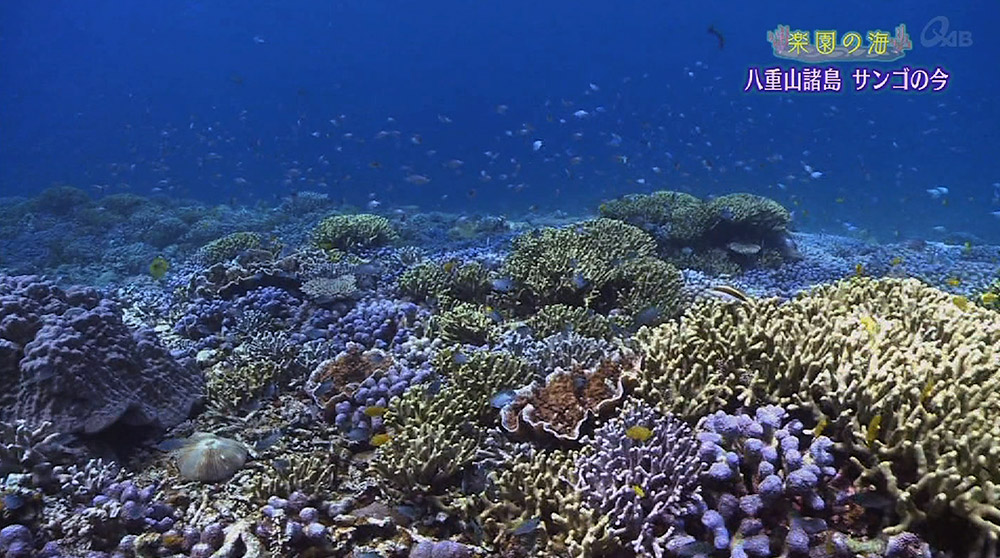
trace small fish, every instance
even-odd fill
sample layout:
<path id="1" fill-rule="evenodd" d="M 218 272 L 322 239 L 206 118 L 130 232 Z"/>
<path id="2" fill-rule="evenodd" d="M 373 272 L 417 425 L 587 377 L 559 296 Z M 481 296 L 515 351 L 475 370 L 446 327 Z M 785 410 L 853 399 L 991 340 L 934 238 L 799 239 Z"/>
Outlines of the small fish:
<path id="1" fill-rule="evenodd" d="M 879 494 L 874 491 L 863 491 L 851 495 L 850 500 L 862 507 L 870 509 L 888 511 L 892 510 L 896 504 L 896 500 L 886 495 Z"/>
<path id="2" fill-rule="evenodd" d="M 644 490 L 641 486 L 637 485 L 632 485 L 632 488 L 639 498 L 644 498 L 646 494 Z"/>
<path id="3" fill-rule="evenodd" d="M 457 260 L 449 260 L 442 265 L 442 268 L 445 272 L 450 274 L 454 272 L 458 266 Z"/>
<path id="4" fill-rule="evenodd" d="M 378 447 L 388 442 L 391 438 L 389 434 L 385 433 L 379 433 L 371 437 L 370 442 L 372 446 Z"/>
<path id="5" fill-rule="evenodd" d="M 498 292 L 506 293 L 511 291 L 514 287 L 514 282 L 511 278 L 507 277 L 502 277 L 491 280 L 491 285 L 492 289 Z"/>
<path id="6" fill-rule="evenodd" d="M 981 301 L 984 305 L 991 306 L 997 303 L 999 297 L 996 293 L 990 292 L 981 294 Z"/>
<path id="7" fill-rule="evenodd" d="M 882 415 L 878 414 L 871 419 L 868 424 L 866 430 L 866 444 L 870 447 L 879 436 L 882 420 Z"/>
<path id="8" fill-rule="evenodd" d="M 155 445 L 154 448 L 163 452 L 170 452 L 185 446 L 187 441 L 185 438 L 168 438 Z"/>
<path id="9" fill-rule="evenodd" d="M 162 279 L 166 274 L 170 267 L 169 262 L 161 256 L 154 258 L 149 266 L 150 275 L 156 280 Z"/>
<path id="10" fill-rule="evenodd" d="M 812 437 L 817 438 L 822 435 L 823 432 L 830 422 L 828 420 L 824 415 L 817 424 L 813 430 Z"/>
<path id="11" fill-rule="evenodd" d="M 455 364 L 462 365 L 469 361 L 469 357 L 464 353 L 460 352 L 456 352 L 453 356 L 452 359 Z"/>
<path id="12" fill-rule="evenodd" d="M 431 180 L 430 178 L 424 175 L 416 174 L 411 174 L 406 176 L 404 180 L 409 183 L 416 185 L 423 185 L 428 184 Z"/>
<path id="13" fill-rule="evenodd" d="M 960 286 L 962 282 L 960 278 L 956 277 L 952 276 L 954 277 L 950 277 L 945 281 L 947 285 L 954 287 Z"/>
<path id="14" fill-rule="evenodd" d="M 574 116 L 579 119 L 585 118 L 589 116 L 591 114 L 584 110 L 581 109 L 573 113 L 573 117 Z"/>
<path id="15" fill-rule="evenodd" d="M 349 431 L 347 435 L 348 440 L 355 442 L 361 442 L 368 439 L 368 432 L 365 428 L 357 427 Z"/>
<path id="16" fill-rule="evenodd" d="M 932 199 L 939 199 L 949 193 L 949 189 L 943 186 L 939 186 L 934 188 L 928 189 L 926 191 Z"/>
<path id="17" fill-rule="evenodd" d="M 859 320 L 862 326 L 866 331 L 869 335 L 874 336 L 878 334 L 880 328 L 878 323 L 871 315 L 865 315 L 861 317 L 860 316 Z"/>
<path id="18" fill-rule="evenodd" d="M 513 535 L 518 536 L 530 535 L 536 531 L 542 521 L 538 516 L 524 521 L 517 526 L 513 531 Z"/>
<path id="19" fill-rule="evenodd" d="M 493 408 L 500 409 L 504 407 L 514 400 L 515 396 L 515 391 L 511 389 L 507 389 L 499 392 L 490 399 L 490 403 Z"/>
<path id="20" fill-rule="evenodd" d="M 280 471 L 288 471 L 291 466 L 290 460 L 282 458 L 277 458 L 271 462 L 274 468 Z"/>
<path id="21" fill-rule="evenodd" d="M 658 307 L 652 306 L 641 311 L 634 316 L 633 320 L 636 327 L 640 327 L 646 325 L 651 325 L 656 323 L 660 320 L 662 313 Z"/>
<path id="22" fill-rule="evenodd" d="M 961 295 L 953 297 L 952 301 L 954 305 L 964 312 L 969 310 L 970 306 L 970 303 L 967 297 Z"/>
<path id="23" fill-rule="evenodd" d="M 626 429 L 625 433 L 628 438 L 641 442 L 644 442 L 650 438 L 654 433 L 647 427 L 638 425 L 634 425 Z"/>
<path id="24" fill-rule="evenodd" d="M 728 302 L 750 303 L 750 297 L 737 288 L 725 285 L 720 285 L 709 288 L 708 293 L 716 296 Z"/>
<path id="25" fill-rule="evenodd" d="M 571 282 L 574 288 L 578 290 L 582 290 L 586 289 L 589 285 L 589 281 L 579 272 L 575 272 L 571 278 Z"/>
<path id="26" fill-rule="evenodd" d="M 364 414 L 369 417 L 376 417 L 383 416 L 387 411 L 386 407 L 378 406 L 367 406 L 364 411 Z"/>
<path id="27" fill-rule="evenodd" d="M 275 429 L 272 433 L 257 441 L 254 445 L 254 449 L 258 451 L 264 451 L 276 444 L 282 435 L 281 429 Z"/>
<path id="28" fill-rule="evenodd" d="M 865 274 L 865 270 L 863 264 L 859 262 L 859 263 L 856 264 L 855 269 L 855 276 L 858 277 L 863 277 Z"/>
<path id="29" fill-rule="evenodd" d="M 16 511 L 22 508 L 25 504 L 25 500 L 21 495 L 14 493 L 6 493 L 2 499 L 2 509 L 12 511 Z"/>
<path id="30" fill-rule="evenodd" d="M 963 253 L 967 255 L 972 253 L 972 245 L 970 241 L 966 241 L 964 244 L 963 249 Z"/>
<path id="31" fill-rule="evenodd" d="M 894 256 L 890 261 L 890 265 L 893 266 L 898 266 L 902 264 L 903 262 L 903 258 L 899 256 Z"/>
<path id="32" fill-rule="evenodd" d="M 543 147 L 543 142 L 540 140 L 535 140 L 532 144 L 532 150 L 537 152 L 538 151 Z"/>
<path id="33" fill-rule="evenodd" d="M 929 398 L 936 384 L 935 380 L 932 378 L 928 378 L 928 379 L 921 391 L 920 400 L 921 403 L 925 403 Z"/>
<path id="34" fill-rule="evenodd" d="M 313 391 L 313 396 L 317 398 L 321 398 L 331 391 L 335 385 L 335 381 L 331 379 L 323 382 Z"/>

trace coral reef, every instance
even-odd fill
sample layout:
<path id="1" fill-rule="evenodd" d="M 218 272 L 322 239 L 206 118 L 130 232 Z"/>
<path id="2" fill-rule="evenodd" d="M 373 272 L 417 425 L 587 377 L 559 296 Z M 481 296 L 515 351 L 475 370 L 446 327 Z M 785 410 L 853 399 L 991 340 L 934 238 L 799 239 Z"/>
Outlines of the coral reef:
<path id="1" fill-rule="evenodd" d="M 262 242 L 259 234 L 244 231 L 232 233 L 208 243 L 198 250 L 197 256 L 205 263 L 210 265 L 231 260 L 244 251 L 260 248 Z"/>

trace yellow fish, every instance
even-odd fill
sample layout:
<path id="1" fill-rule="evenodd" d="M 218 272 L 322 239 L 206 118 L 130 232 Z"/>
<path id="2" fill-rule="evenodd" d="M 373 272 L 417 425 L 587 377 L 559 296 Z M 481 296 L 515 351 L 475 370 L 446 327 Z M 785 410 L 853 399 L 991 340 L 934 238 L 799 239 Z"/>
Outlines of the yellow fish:
<path id="1" fill-rule="evenodd" d="M 970 305 L 969 300 L 964 296 L 955 296 L 952 300 L 955 305 L 962 311 L 967 311 Z"/>
<path id="2" fill-rule="evenodd" d="M 369 417 L 376 417 L 381 416 L 385 414 L 387 410 L 385 407 L 377 406 L 369 406 L 364 409 L 364 414 Z"/>
<path id="3" fill-rule="evenodd" d="M 874 336 L 879 332 L 879 324 L 872 316 L 866 315 L 860 318 L 861 326 L 867 331 L 869 335 Z"/>
<path id="4" fill-rule="evenodd" d="M 957 286 L 961 285 L 961 279 L 957 277 L 951 277 L 946 280 L 946 284 L 953 287 L 957 287 Z"/>
<path id="5" fill-rule="evenodd" d="M 866 443 L 870 448 L 879 435 L 882 419 L 882 415 L 880 414 L 872 418 L 869 422 L 866 431 Z"/>
<path id="6" fill-rule="evenodd" d="M 972 246 L 970 241 L 965 241 L 963 250 L 964 254 L 970 254 L 972 251 Z"/>
<path id="7" fill-rule="evenodd" d="M 899 256 L 894 256 L 890 261 L 890 265 L 894 266 L 898 266 L 902 264 L 903 263 L 903 259 Z"/>
<path id="8" fill-rule="evenodd" d="M 382 445 L 388 442 L 391 438 L 389 434 L 383 433 L 373 435 L 370 441 L 371 445 L 377 447 Z"/>
<path id="9" fill-rule="evenodd" d="M 856 264 L 855 269 L 855 276 L 858 277 L 863 277 L 865 274 L 864 265 L 860 262 Z"/>
<path id="10" fill-rule="evenodd" d="M 646 494 L 643 488 L 638 485 L 632 485 L 632 488 L 635 493 L 641 498 L 645 497 Z"/>
<path id="11" fill-rule="evenodd" d="M 159 280 L 163 278 L 170 267 L 169 262 L 161 256 L 155 257 L 149 266 L 150 275 L 155 279 Z"/>
<path id="12" fill-rule="evenodd" d="M 455 260 L 450 260 L 445 262 L 442 266 L 445 272 L 451 274 L 457 267 L 459 263 Z"/>
<path id="13" fill-rule="evenodd" d="M 812 436 L 815 438 L 821 436 L 823 432 L 828 425 L 828 420 L 824 415 L 820 420 L 816 426 L 813 430 Z"/>
<path id="14" fill-rule="evenodd" d="M 985 305 L 992 305 L 996 303 L 1000 297 L 995 293 L 988 292 L 981 295 L 981 302 Z"/>
<path id="15" fill-rule="evenodd" d="M 644 442 L 652 436 L 652 431 L 646 427 L 637 425 L 629 427 L 626 431 L 626 436 L 631 439 L 642 442 Z"/>
<path id="16" fill-rule="evenodd" d="M 929 378 L 926 383 L 921 392 L 920 401 L 922 403 L 926 402 L 934 388 L 936 383 L 933 378 Z"/>

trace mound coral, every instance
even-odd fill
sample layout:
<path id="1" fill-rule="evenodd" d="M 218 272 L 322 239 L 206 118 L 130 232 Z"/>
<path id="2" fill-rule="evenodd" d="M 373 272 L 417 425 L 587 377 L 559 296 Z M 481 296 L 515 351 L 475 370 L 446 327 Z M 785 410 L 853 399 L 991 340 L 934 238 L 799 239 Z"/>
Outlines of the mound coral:
<path id="1" fill-rule="evenodd" d="M 791 412 L 808 412 L 832 434 L 845 441 L 866 469 L 861 481 L 884 487 L 895 498 L 901 521 L 890 531 L 897 532 L 931 519 L 953 515 L 992 535 L 1000 535 L 1000 498 L 992 487 L 1000 482 L 1000 455 L 994 441 L 1000 438 L 1000 318 L 996 312 L 969 305 L 957 305 L 951 295 L 913 280 L 854 278 L 818 288 L 787 303 L 769 299 L 740 304 L 707 301 L 692 307 L 680 321 L 641 331 L 638 338 L 645 357 L 638 393 L 664 411 L 693 417 L 738 405 L 780 404 Z"/>
<path id="2" fill-rule="evenodd" d="M 117 424 L 151 428 L 166 428 L 185 420 L 202 395 L 203 380 L 192 360 L 176 360 L 149 328 L 132 331 L 124 324 L 121 311 L 113 301 L 103 298 L 93 289 L 73 288 L 64 290 L 33 276 L 0 277 L 0 391 L 5 395 L 0 402 L 0 418 L 7 423 L 22 419 L 35 426 L 49 421 L 56 432 L 94 434 Z"/>
<path id="3" fill-rule="evenodd" d="M 369 214 L 355 214 L 353 215 L 333 215 L 322 220 L 312 231 L 312 240 L 316 246 L 326 251 L 337 250 L 350 253 L 358 253 L 373 248 L 385 245 L 398 239 L 398 235 L 386 218 L 377 215 Z"/>

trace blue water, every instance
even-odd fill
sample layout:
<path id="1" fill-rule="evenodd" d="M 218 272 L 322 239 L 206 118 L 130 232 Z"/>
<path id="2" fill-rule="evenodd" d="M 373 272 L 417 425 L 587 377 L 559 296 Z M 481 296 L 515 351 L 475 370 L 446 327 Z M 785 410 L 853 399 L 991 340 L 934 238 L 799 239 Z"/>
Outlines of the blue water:
<path id="1" fill-rule="evenodd" d="M 967 238 L 1000 243 L 1000 184 L 996 61 L 1000 50 L 989 23 L 1000 21 L 1000 4 L 927 2 L 800 3 L 750 9 L 742 2 L 682 4 L 646 1 L 608 2 L 271 2 L 253 1 L 119 2 L 9 1 L 0 6 L 0 192 L 28 196 L 55 183 L 75 185 L 96 196 L 128 190 L 236 204 L 269 203 L 300 191 L 318 191 L 363 208 L 367 203 L 486 213 L 563 210 L 571 214 L 593 212 L 600 201 L 627 193 L 673 188 L 702 196 L 744 190 L 773 197 L 795 212 L 796 228 L 874 237 Z M 748 66 L 792 65 L 774 58 L 764 34 L 782 23 L 795 29 L 890 30 L 905 22 L 915 46 L 904 59 L 884 66 L 944 67 L 952 76 L 949 88 L 939 93 L 744 94 Z M 919 34 L 929 20 L 946 15 L 953 30 L 969 31 L 973 44 L 966 47 L 923 47 Z M 725 35 L 725 48 L 707 30 L 710 24 Z M 937 197 L 926 192 L 940 185 L 949 192 Z"/>

